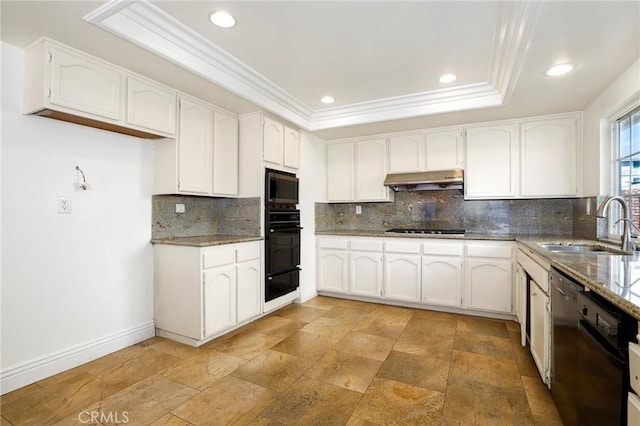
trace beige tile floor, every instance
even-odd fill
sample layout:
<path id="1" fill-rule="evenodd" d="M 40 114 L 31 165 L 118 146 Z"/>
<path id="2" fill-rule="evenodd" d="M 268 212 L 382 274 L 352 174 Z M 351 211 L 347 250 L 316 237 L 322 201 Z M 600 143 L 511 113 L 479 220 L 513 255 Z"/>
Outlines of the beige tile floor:
<path id="1" fill-rule="evenodd" d="M 321 297 L 317 297 L 302 305 L 291 305 L 199 348 L 193 348 L 161 338 L 154 338 L 5 395 L 1 399 L 1 425 L 81 425 L 85 424 L 174 425 L 287 425 L 365 425 L 388 424 L 451 425 L 561 425 L 555 405 L 540 379 L 528 350 L 520 346 L 519 325 L 513 322 Z"/>

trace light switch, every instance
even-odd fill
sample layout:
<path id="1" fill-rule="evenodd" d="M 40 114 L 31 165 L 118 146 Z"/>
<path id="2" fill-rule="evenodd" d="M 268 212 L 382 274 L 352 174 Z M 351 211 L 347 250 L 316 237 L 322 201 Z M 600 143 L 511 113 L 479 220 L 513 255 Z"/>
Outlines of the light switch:
<path id="1" fill-rule="evenodd" d="M 358 215 L 362 213 L 362 209 L 360 205 L 358 205 L 354 208 L 356 209 L 356 214 Z"/>

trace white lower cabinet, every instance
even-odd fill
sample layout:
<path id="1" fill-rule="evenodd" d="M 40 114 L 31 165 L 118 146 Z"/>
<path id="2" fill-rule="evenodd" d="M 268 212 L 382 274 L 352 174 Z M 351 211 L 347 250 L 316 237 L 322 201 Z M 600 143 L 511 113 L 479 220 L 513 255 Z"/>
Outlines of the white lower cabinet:
<path id="1" fill-rule="evenodd" d="M 197 346 L 237 325 L 261 314 L 262 286 L 261 259 L 261 241 L 205 247 L 198 247 L 158 244 L 154 246 L 154 315 L 158 334 L 185 343 Z"/>
<path id="2" fill-rule="evenodd" d="M 547 375 L 549 368 L 548 361 L 550 357 L 550 346 L 547 337 L 550 325 L 550 300 L 548 295 L 541 289 L 539 284 L 535 281 L 531 279 L 529 292 L 530 312 L 530 325 L 529 337 L 530 351 L 541 376 L 546 384 L 548 379 Z"/>
<path id="3" fill-rule="evenodd" d="M 420 285 L 421 275 L 421 257 L 418 255 L 394 254 L 386 254 L 384 263 L 385 271 L 385 278 L 384 282 L 385 288 L 385 297 L 389 299 L 414 302 L 420 302 L 421 298 L 421 289 Z"/>
<path id="4" fill-rule="evenodd" d="M 421 302 L 421 261 L 419 240 L 415 239 L 395 239 L 390 241 L 385 242 L 384 252 L 384 292 L 385 298 L 394 300 L 412 302 Z"/>
<path id="5" fill-rule="evenodd" d="M 208 337 L 236 324 L 236 282 L 237 282 L 235 265 L 233 263 L 229 265 L 210 269 L 204 272 L 204 287 L 203 291 L 204 313 L 204 337 Z"/>
<path id="6" fill-rule="evenodd" d="M 447 306 L 459 308 L 462 306 L 463 260 L 464 241 L 434 241 L 423 244 L 422 254 L 422 302 L 440 306 Z"/>
<path id="7" fill-rule="evenodd" d="M 382 296 L 383 270 L 383 243 L 381 238 L 371 239 L 367 238 L 361 239 L 350 239 L 349 249 L 349 289 L 351 294 L 362 296 L 378 298 Z"/>
<path id="8" fill-rule="evenodd" d="M 513 285 L 513 243 L 497 241 L 466 241 L 465 296 L 464 308 L 507 314 L 513 313 L 512 289 Z"/>
<path id="9" fill-rule="evenodd" d="M 500 317 L 513 314 L 513 242 L 424 238 L 403 238 L 322 236 L 317 238 L 317 288 L 319 292 L 347 295 L 436 307 L 449 308 L 456 311 L 463 309 L 473 311 L 489 316 L 493 313 Z"/>
<path id="10" fill-rule="evenodd" d="M 319 291 L 326 291 L 340 293 L 347 293 L 348 267 L 348 239 L 344 238 L 330 237 L 324 237 L 317 240 L 317 287 Z"/>

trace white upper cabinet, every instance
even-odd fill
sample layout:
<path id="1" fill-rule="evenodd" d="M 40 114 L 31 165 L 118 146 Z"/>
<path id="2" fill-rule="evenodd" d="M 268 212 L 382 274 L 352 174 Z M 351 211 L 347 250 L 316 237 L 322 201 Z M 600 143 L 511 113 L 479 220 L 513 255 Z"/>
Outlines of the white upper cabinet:
<path id="1" fill-rule="evenodd" d="M 298 130 L 291 128 L 287 126 L 284 126 L 284 140 L 283 165 L 288 168 L 297 169 L 299 168 L 299 156 L 300 134 Z"/>
<path id="2" fill-rule="evenodd" d="M 357 200 L 366 201 L 385 201 L 389 200 L 389 188 L 383 185 L 387 172 L 387 150 L 386 139 L 380 139 L 365 140 L 356 142 L 356 196 Z"/>
<path id="3" fill-rule="evenodd" d="M 327 198 L 329 202 L 370 201 L 390 201 L 392 197 L 391 190 L 383 185 L 387 172 L 387 142 L 385 138 L 378 138 L 348 142 L 333 143 L 327 144 Z"/>
<path id="4" fill-rule="evenodd" d="M 463 167 L 463 132 L 461 127 L 456 128 L 438 129 L 412 134 L 389 135 L 388 158 L 388 173 L 400 173 L 451 169 Z"/>
<path id="5" fill-rule="evenodd" d="M 352 201 L 355 199 L 355 189 L 354 185 L 355 171 L 355 145 L 352 143 L 341 143 L 337 144 L 331 144 L 327 145 L 327 198 L 329 202 Z"/>
<path id="6" fill-rule="evenodd" d="M 263 159 L 267 167 L 286 171 L 295 172 L 299 167 L 299 153 L 300 133 L 298 130 L 285 125 L 267 116 L 264 116 L 263 133 Z"/>
<path id="7" fill-rule="evenodd" d="M 272 163 L 274 165 L 282 165 L 283 161 L 284 129 L 283 124 L 265 116 L 264 118 L 263 143 L 263 160 L 268 163 Z"/>
<path id="8" fill-rule="evenodd" d="M 519 150 L 518 137 L 515 124 L 503 124 L 499 125 L 493 125 L 473 126 L 466 128 L 465 153 L 465 198 L 469 199 L 480 198 L 515 198 L 518 193 L 518 168 Z"/>
<path id="9" fill-rule="evenodd" d="M 239 134 L 238 119 L 235 115 L 217 109 L 211 105 L 187 95 L 180 95 L 178 119 L 177 140 L 163 139 L 154 142 L 154 194 L 185 194 L 209 196 L 238 196 L 238 138 Z"/>
<path id="10" fill-rule="evenodd" d="M 213 111 L 209 106 L 194 99 L 181 97 L 180 102 L 178 138 L 177 137 L 178 155 L 178 192 L 183 193 L 208 194 L 212 193 L 212 178 L 213 174 L 212 161 L 213 125 Z"/>
<path id="11" fill-rule="evenodd" d="M 52 104 L 113 120 L 120 120 L 123 81 L 121 73 L 116 69 L 102 62 L 57 46 L 50 46 L 49 50 L 51 65 L 51 91 L 50 100 Z"/>
<path id="12" fill-rule="evenodd" d="M 176 129 L 176 112 L 177 96 L 176 91 L 142 78 L 129 76 L 127 79 L 127 99 L 126 120 L 129 124 L 145 128 L 168 137 L 175 137 Z"/>
<path id="13" fill-rule="evenodd" d="M 578 118 L 574 116 L 566 118 L 536 120 L 523 122 L 520 129 L 521 151 L 521 197 L 561 197 L 578 195 L 578 144 L 577 140 L 578 124 Z"/>
<path id="14" fill-rule="evenodd" d="M 425 169 L 429 171 L 436 170 L 444 170 L 458 168 L 463 168 L 463 132 L 461 127 L 455 129 L 430 131 L 425 134 L 425 152 L 426 164 Z"/>
<path id="15" fill-rule="evenodd" d="M 145 138 L 175 137 L 176 116 L 176 91 L 144 78 L 117 66 L 47 38 L 43 38 L 25 49 L 24 64 L 24 84 L 23 113 L 28 114 L 36 114 L 75 123 Z"/>
<path id="16" fill-rule="evenodd" d="M 213 193 L 217 195 L 229 195 L 233 196 L 238 194 L 238 120 L 236 116 L 218 111 L 215 111 L 213 117 Z"/>
<path id="17" fill-rule="evenodd" d="M 388 168 L 389 173 L 396 173 L 417 172 L 425 169 L 425 157 L 424 153 L 425 149 L 425 140 L 423 132 L 417 134 L 389 136 L 388 157 Z"/>

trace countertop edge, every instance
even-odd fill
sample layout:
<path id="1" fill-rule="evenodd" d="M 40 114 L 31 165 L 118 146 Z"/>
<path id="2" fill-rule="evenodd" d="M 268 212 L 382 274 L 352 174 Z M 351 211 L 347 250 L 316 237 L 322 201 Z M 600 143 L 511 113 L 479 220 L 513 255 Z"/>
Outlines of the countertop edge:
<path id="1" fill-rule="evenodd" d="M 224 235 L 211 235 L 209 236 L 179 237 L 175 238 L 163 238 L 153 239 L 149 242 L 154 245 L 171 245 L 178 246 L 201 247 L 206 247 L 222 245 L 239 243 L 264 240 L 262 236 L 246 236 Z"/>

